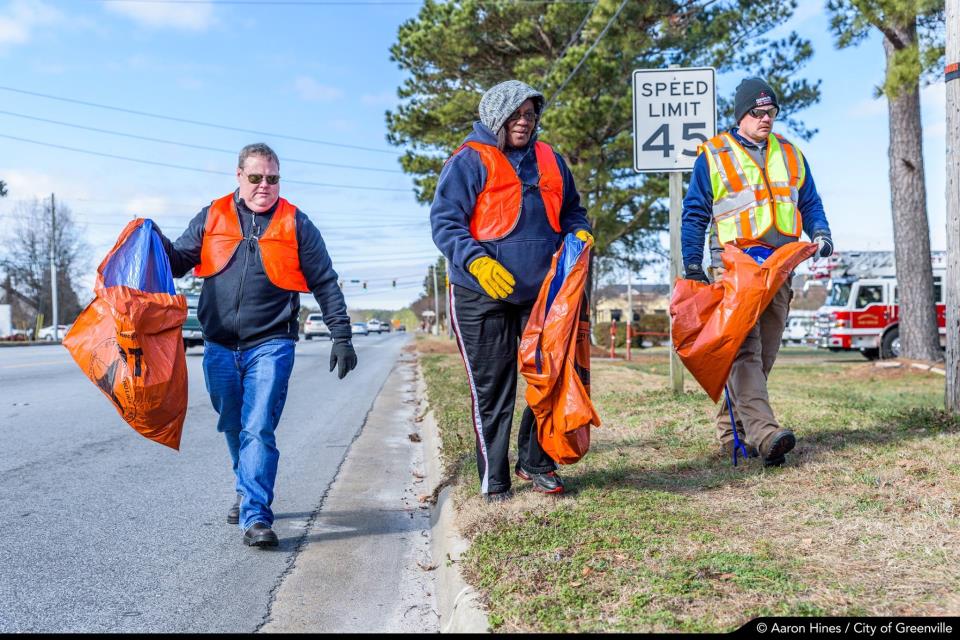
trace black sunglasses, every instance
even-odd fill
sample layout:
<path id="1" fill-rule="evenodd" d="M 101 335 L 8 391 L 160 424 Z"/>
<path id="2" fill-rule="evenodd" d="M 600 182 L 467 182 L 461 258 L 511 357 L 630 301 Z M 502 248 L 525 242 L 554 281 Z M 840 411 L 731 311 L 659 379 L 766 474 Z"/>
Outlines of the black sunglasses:
<path id="1" fill-rule="evenodd" d="M 757 119 L 761 119 L 765 115 L 769 115 L 771 119 L 775 119 L 779 113 L 779 109 L 776 107 L 768 109 L 750 109 L 748 113 L 752 117 Z"/>
<path id="2" fill-rule="evenodd" d="M 279 175 L 248 174 L 246 174 L 249 182 L 253 184 L 260 184 L 265 178 L 268 185 L 276 185 L 281 180 Z"/>

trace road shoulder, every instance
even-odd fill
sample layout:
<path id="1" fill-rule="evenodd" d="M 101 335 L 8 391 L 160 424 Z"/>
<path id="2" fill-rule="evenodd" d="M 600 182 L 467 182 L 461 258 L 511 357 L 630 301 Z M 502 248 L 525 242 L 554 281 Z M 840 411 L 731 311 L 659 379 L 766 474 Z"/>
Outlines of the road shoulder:
<path id="1" fill-rule="evenodd" d="M 404 352 L 397 361 L 313 521 L 290 571 L 284 576 L 271 605 L 269 617 L 261 632 L 438 632 L 435 577 L 430 558 L 430 513 L 417 497 L 424 492 L 424 447 L 416 430 L 416 372 L 414 355 Z"/>

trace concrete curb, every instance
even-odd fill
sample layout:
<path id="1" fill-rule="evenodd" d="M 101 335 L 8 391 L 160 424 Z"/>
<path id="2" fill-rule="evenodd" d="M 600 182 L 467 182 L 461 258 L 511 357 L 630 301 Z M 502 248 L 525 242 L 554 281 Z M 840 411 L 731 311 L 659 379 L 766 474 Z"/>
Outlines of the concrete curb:
<path id="1" fill-rule="evenodd" d="M 439 493 L 436 504 L 431 508 L 431 537 L 432 561 L 437 567 L 437 605 L 440 617 L 441 633 L 486 633 L 490 631 L 487 613 L 481 603 L 479 593 L 463 579 L 459 567 L 461 555 L 469 548 L 469 542 L 460 535 L 455 524 L 455 507 L 452 500 L 453 487 L 447 485 Z M 425 379 L 418 358 L 417 367 L 417 393 L 423 438 L 426 478 L 429 486 L 436 490 L 444 480 L 441 459 L 441 442 L 436 421 L 432 412 L 428 410 Z"/>

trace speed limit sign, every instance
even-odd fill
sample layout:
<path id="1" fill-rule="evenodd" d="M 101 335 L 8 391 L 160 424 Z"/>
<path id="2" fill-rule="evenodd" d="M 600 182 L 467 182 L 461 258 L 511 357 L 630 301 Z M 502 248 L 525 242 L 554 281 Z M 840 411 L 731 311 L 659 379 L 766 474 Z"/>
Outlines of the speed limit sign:
<path id="1" fill-rule="evenodd" d="M 676 68 L 633 71 L 634 139 L 634 169 L 639 172 L 662 172 L 691 171 L 697 155 L 697 147 L 716 134 L 716 112 L 715 69 L 707 67 L 701 68 Z"/>

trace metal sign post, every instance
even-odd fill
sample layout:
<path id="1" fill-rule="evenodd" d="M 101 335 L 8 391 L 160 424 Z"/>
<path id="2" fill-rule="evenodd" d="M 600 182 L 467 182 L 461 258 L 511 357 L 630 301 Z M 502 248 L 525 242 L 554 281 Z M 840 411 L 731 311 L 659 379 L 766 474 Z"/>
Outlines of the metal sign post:
<path id="1" fill-rule="evenodd" d="M 635 70 L 633 74 L 634 168 L 637 172 L 669 172 L 670 231 L 670 275 L 672 284 L 683 275 L 680 245 L 680 220 L 682 208 L 682 196 L 683 172 L 691 171 L 696 158 L 698 146 L 716 134 L 716 105 L 715 72 L 714 68 L 670 68 L 662 69 Z M 683 393 L 683 368 L 675 351 L 671 347 L 670 370 L 673 393 Z"/>

